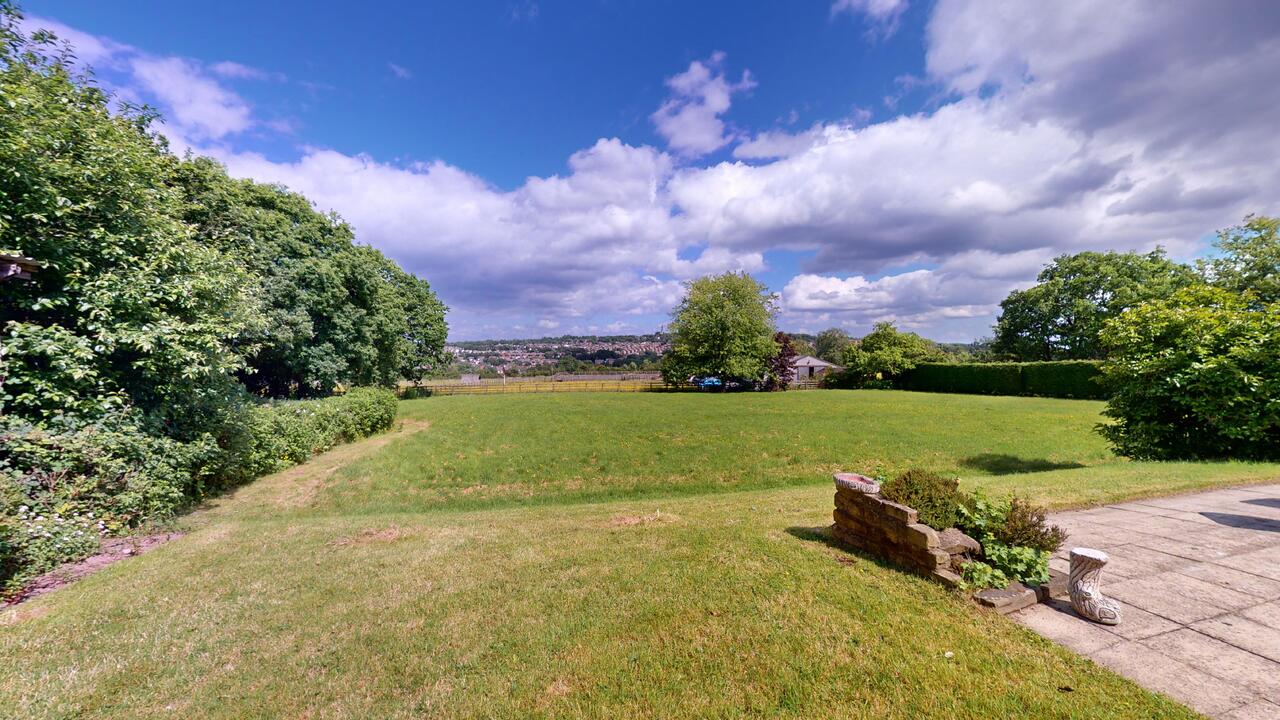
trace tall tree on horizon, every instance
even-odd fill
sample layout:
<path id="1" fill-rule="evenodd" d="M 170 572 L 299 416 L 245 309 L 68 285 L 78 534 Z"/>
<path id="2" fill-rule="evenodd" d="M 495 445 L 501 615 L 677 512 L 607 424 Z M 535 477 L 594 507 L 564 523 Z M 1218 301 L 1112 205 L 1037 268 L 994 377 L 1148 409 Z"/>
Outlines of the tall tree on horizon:
<path id="1" fill-rule="evenodd" d="M 1192 268 L 1168 259 L 1161 248 L 1149 253 L 1089 252 L 1059 256 L 1041 271 L 1033 287 L 1012 292 L 1001 304 L 1001 314 L 995 326 L 994 352 L 1022 361 L 1039 361 L 1104 358 L 1106 353 L 1099 336 L 1106 321 L 1146 301 L 1166 297 L 1179 289 L 1201 282 Z"/>
<path id="2" fill-rule="evenodd" d="M 752 380 L 763 379 L 768 371 L 768 363 L 778 352 L 774 339 L 777 298 L 763 285 L 746 273 L 728 273 L 700 278 L 686 283 L 686 294 L 677 307 L 668 330 L 671 337 L 671 348 L 662 361 L 663 381 L 672 384 L 683 382 L 690 376 L 719 376 Z"/>

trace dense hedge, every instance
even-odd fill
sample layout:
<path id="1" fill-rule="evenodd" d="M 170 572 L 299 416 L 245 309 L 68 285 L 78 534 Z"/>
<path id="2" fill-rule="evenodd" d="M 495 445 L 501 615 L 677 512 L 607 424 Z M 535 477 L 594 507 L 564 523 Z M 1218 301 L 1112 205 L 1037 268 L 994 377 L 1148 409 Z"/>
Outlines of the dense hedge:
<path id="1" fill-rule="evenodd" d="M 909 391 L 1004 395 L 1029 395 L 1051 397 L 1101 399 L 1105 397 L 1104 390 L 1097 380 L 1100 373 L 1100 363 L 1096 361 L 1056 361 L 1052 362 L 1007 363 L 960 363 L 956 364 L 934 363 L 921 364 L 903 374 L 899 381 L 899 386 Z"/>
<path id="2" fill-rule="evenodd" d="M 319 400 L 291 401 L 255 406 L 235 415 L 219 436 L 184 443 L 147 433 L 137 412 L 118 412 L 90 424 L 42 426 L 29 424 L 10 416 L 0 416 L 0 596 L 18 589 L 24 581 L 61 563 L 94 553 L 102 536 L 125 533 L 139 526 L 167 519 L 184 506 L 213 490 L 281 470 L 329 448 L 390 428 L 396 415 L 397 402 L 393 391 L 359 388 L 342 395 Z"/>
<path id="3" fill-rule="evenodd" d="M 235 463 L 239 477 L 228 478 L 234 481 L 245 480 L 272 473 L 301 462 L 334 446 L 368 436 L 391 427 L 397 413 L 397 400 L 393 391 L 358 387 L 343 395 L 313 401 L 286 401 L 256 407 L 247 416 Z"/>

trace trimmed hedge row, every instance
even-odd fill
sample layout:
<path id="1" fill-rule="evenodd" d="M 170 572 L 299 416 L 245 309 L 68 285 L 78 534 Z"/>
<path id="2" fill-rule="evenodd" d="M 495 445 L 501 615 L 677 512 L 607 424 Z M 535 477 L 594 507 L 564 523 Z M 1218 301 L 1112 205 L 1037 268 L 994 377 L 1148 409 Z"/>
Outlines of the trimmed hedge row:
<path id="1" fill-rule="evenodd" d="M 284 469 L 338 444 L 352 441 L 392 427 L 397 411 L 397 399 L 391 390 L 356 388 L 343 395 L 323 399 L 252 405 L 231 412 L 219 435 L 185 443 L 147 433 L 136 413 L 121 411 L 89 424 L 52 423 L 50 427 L 33 426 L 0 414 L 0 599 L 21 588 L 25 581 L 62 563 L 96 553 L 100 537 L 130 533 L 135 528 L 172 517 L 178 510 L 211 491 Z"/>
<path id="2" fill-rule="evenodd" d="M 1004 395 L 1026 395 L 1063 398 L 1106 399 L 1105 391 L 1099 383 L 1101 362 L 1097 361 L 1067 361 L 1012 363 L 927 363 L 918 365 L 901 376 L 897 384 L 904 389 L 925 392 Z"/>
<path id="3" fill-rule="evenodd" d="M 235 453 L 234 463 L 242 481 L 273 473 L 306 460 L 337 445 L 353 441 L 390 428 L 397 414 L 397 398 L 393 391 L 369 388 L 355 388 L 344 394 L 317 400 L 280 402 L 256 407 L 251 410 L 245 424 L 246 438 L 241 450 Z"/>

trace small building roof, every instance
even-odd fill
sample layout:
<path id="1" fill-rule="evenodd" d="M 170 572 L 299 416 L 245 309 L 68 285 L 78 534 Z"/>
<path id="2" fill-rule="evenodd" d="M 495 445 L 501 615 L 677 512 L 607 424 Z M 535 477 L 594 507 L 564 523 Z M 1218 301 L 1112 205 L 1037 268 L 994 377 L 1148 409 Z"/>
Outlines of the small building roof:
<path id="1" fill-rule="evenodd" d="M 798 357 L 794 360 L 794 367 L 818 367 L 839 368 L 840 366 L 834 364 L 815 357 L 806 355 Z"/>
<path id="2" fill-rule="evenodd" d="M 42 263 L 32 258 L 6 253 L 0 253 L 0 281 L 11 277 L 24 280 L 31 278 L 31 274 L 42 267 Z"/>

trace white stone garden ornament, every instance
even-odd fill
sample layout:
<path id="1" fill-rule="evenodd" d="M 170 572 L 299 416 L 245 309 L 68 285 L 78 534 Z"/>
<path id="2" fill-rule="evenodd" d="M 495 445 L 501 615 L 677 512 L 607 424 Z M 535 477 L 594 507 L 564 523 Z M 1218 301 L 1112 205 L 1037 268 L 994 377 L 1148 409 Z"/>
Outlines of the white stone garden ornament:
<path id="1" fill-rule="evenodd" d="M 1121 619 L 1119 605 L 1115 600 L 1104 596 L 1099 589 L 1102 570 L 1109 560 L 1107 554 L 1097 549 L 1078 547 L 1070 550 L 1070 565 L 1068 589 L 1072 606 L 1077 613 L 1089 620 L 1108 625 L 1118 625 Z"/>

